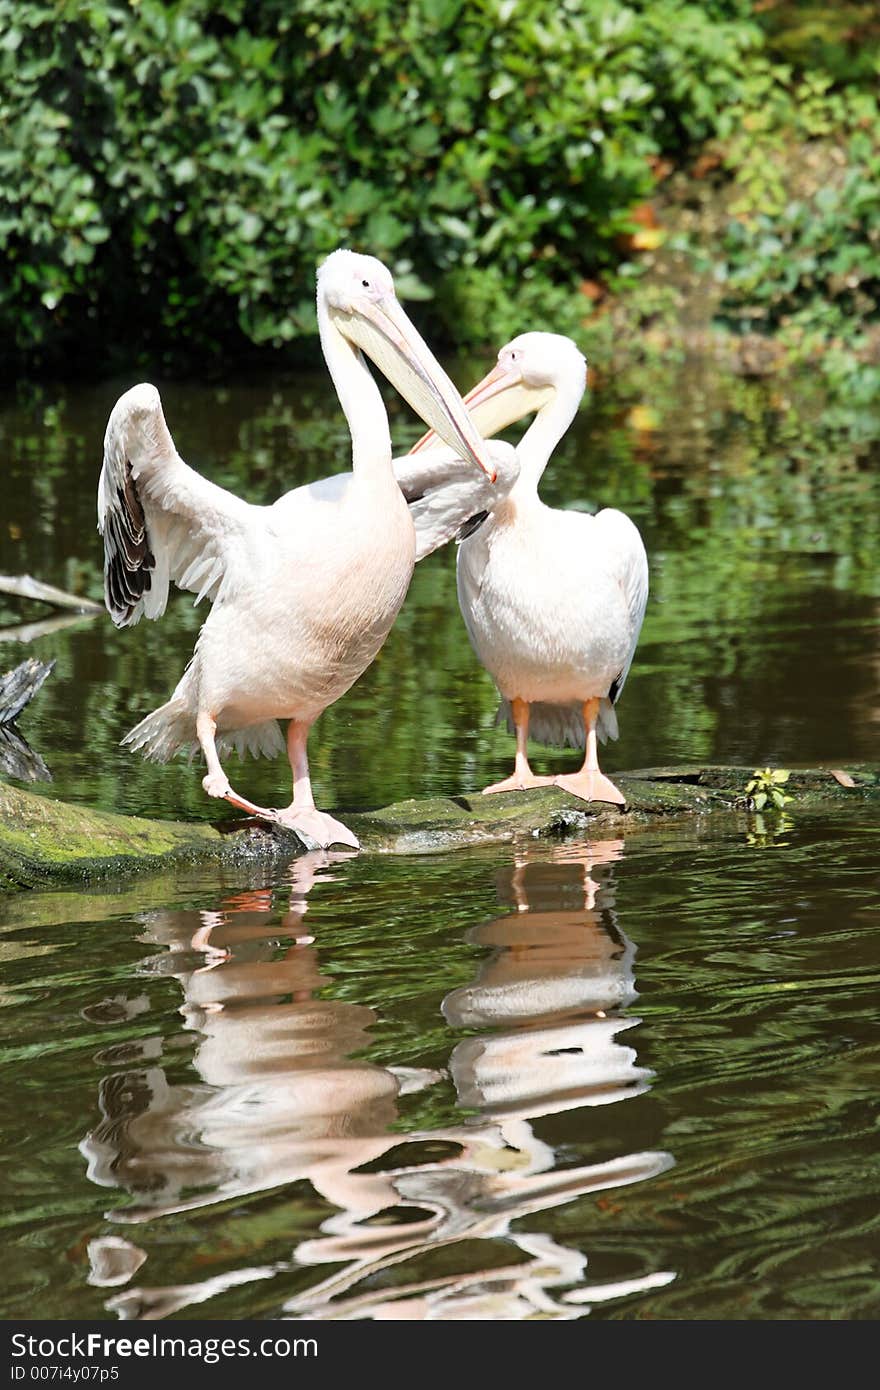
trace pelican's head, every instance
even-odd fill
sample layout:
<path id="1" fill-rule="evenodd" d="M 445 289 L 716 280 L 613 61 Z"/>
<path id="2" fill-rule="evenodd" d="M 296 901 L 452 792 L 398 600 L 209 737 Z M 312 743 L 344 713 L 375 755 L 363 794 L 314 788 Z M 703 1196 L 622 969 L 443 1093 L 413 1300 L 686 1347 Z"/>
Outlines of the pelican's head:
<path id="1" fill-rule="evenodd" d="M 377 303 L 385 296 L 395 297 L 393 277 L 387 267 L 375 257 L 340 248 L 329 256 L 319 268 L 317 282 L 319 299 L 323 298 L 328 307 L 342 315 L 351 315 L 362 311 L 365 303 Z"/>
<path id="2" fill-rule="evenodd" d="M 333 252 L 323 263 L 318 272 L 317 293 L 320 324 L 323 312 L 348 343 L 367 354 L 416 412 L 444 442 L 481 468 L 494 482 L 495 474 L 485 443 L 475 427 L 457 391 L 397 300 L 392 276 L 386 266 L 374 257 L 342 249 Z"/>
<path id="3" fill-rule="evenodd" d="M 496 379 L 497 384 L 491 395 L 520 385 L 528 391 L 541 394 L 551 391 L 566 391 L 575 388 L 582 394 L 586 386 L 587 363 L 582 353 L 572 339 L 556 333 L 534 331 L 521 334 L 502 347 L 498 354 L 496 366 L 489 375 Z M 488 377 L 469 394 L 475 397 L 479 391 L 485 397 L 488 393 L 485 388 Z"/>
<path id="4" fill-rule="evenodd" d="M 489 438 L 521 418 L 540 410 L 560 395 L 577 405 L 586 387 L 587 362 L 572 339 L 554 333 L 534 331 L 520 334 L 500 349 L 495 367 L 463 398 L 474 423 L 484 438 Z M 429 444 L 434 434 L 430 433 L 415 445 L 414 452 Z"/>

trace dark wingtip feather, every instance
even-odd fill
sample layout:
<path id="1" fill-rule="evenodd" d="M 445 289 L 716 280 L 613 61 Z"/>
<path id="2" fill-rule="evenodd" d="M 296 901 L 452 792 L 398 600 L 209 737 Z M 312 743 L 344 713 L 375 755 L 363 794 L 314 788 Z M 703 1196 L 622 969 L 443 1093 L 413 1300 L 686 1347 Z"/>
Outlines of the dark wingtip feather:
<path id="1" fill-rule="evenodd" d="M 116 496 L 108 511 L 104 528 L 105 550 L 105 603 L 117 628 L 130 624 L 144 593 L 149 591 L 152 583 L 151 572 L 155 565 L 144 513 L 133 476 L 130 461 L 126 460 L 125 485 L 116 488 Z"/>
<path id="2" fill-rule="evenodd" d="M 480 528 L 487 518 L 489 514 L 486 509 L 477 513 L 462 524 L 457 533 L 456 539 L 459 543 L 467 539 L 471 536 Z"/>

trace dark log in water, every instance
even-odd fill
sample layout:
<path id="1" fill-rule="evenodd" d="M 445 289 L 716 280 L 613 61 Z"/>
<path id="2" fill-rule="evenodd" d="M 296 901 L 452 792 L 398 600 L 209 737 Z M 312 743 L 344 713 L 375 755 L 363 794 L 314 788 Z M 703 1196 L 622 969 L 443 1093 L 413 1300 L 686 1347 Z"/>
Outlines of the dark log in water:
<path id="1" fill-rule="evenodd" d="M 14 724 L 0 722 L 0 773 L 20 781 L 32 782 L 52 780 L 52 774 L 41 756 L 30 745 Z"/>
<path id="2" fill-rule="evenodd" d="M 12 723 L 40 688 L 55 666 L 55 661 L 41 662 L 34 658 L 30 658 L 0 677 L 0 725 Z"/>
<path id="3" fill-rule="evenodd" d="M 361 839 L 363 852 L 413 854 L 438 852 L 517 838 L 558 838 L 630 834 L 665 819 L 724 813 L 741 817 L 744 827 L 757 820 L 744 792 L 753 770 L 742 767 L 709 766 L 652 769 L 623 774 L 616 779 L 628 798 L 626 809 L 578 801 L 556 787 L 487 797 L 478 794 L 400 802 L 372 812 L 345 815 L 345 820 Z M 219 826 L 143 819 L 97 811 L 0 784 L 0 888 L 8 890 L 55 882 L 85 881 L 158 868 L 175 862 L 276 863 L 295 856 L 305 848 L 293 832 L 249 819 L 227 819 Z M 787 817 L 832 804 L 852 806 L 853 812 L 880 805 L 880 768 L 875 765 L 850 765 L 844 770 L 854 785 L 842 786 L 837 769 L 794 770 L 785 785 Z M 764 823 L 771 828 L 778 823 L 778 812 L 764 810 Z"/>
<path id="4" fill-rule="evenodd" d="M 44 662 L 30 658 L 0 677 L 0 773 L 24 781 L 39 781 L 52 780 L 50 771 L 41 757 L 27 742 L 16 726 L 15 721 L 23 709 L 40 688 L 55 666 L 55 661 Z"/>

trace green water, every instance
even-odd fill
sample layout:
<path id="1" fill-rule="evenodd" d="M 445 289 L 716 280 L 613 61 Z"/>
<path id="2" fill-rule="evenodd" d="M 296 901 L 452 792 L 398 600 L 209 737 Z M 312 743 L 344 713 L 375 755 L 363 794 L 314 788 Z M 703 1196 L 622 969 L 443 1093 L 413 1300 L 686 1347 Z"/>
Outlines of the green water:
<path id="1" fill-rule="evenodd" d="M 519 844 L 424 858 L 306 856 L 273 877 L 207 872 L 0 899 L 0 1044 L 4 1057 L 0 1317 L 876 1318 L 880 1312 L 877 1120 L 878 822 L 857 802 L 840 812 L 756 823 L 735 815 L 625 833 L 614 841 Z M 599 390 L 555 460 L 543 492 L 550 503 L 624 506 L 644 531 L 653 595 L 620 712 L 621 740 L 604 752 L 608 770 L 697 761 L 838 766 L 877 757 L 880 488 L 874 416 L 836 413 L 779 385 L 723 381 L 693 367 Z M 405 610 L 374 668 L 317 726 L 310 750 L 318 804 L 345 809 L 481 786 L 509 769 L 512 741 L 494 726 L 495 694 L 470 653 L 455 606 L 451 552 L 420 565 Z M 149 768 L 117 747 L 126 729 L 168 695 L 191 652 L 201 614 L 181 595 L 161 623 L 116 633 L 108 619 L 81 620 L 20 643 L 21 625 L 48 617 L 38 606 L 0 599 L 0 671 L 33 653 L 58 665 L 20 723 L 66 799 L 143 813 L 214 817 L 194 767 Z M 94 495 L 105 416 L 125 382 L 73 392 L 39 387 L 0 399 L 0 570 L 100 594 Z M 168 420 L 186 459 L 255 501 L 346 466 L 343 424 L 323 378 L 224 388 L 162 385 Z M 242 792 L 269 801 L 287 788 L 280 764 L 247 764 L 235 774 Z M 394 434 L 402 449 L 418 435 L 417 424 L 395 412 Z M 569 766 L 573 755 L 546 751 L 533 759 L 540 770 Z M 486 364 L 454 370 L 465 386 Z"/>
<path id="2" fill-rule="evenodd" d="M 877 622 L 880 615 L 880 415 L 836 417 L 805 396 L 690 370 L 642 377 L 624 395 L 610 385 L 594 393 L 552 461 L 541 491 L 551 505 L 622 506 L 643 531 L 651 568 L 651 593 L 640 644 L 619 709 L 621 739 L 603 755 L 608 771 L 698 761 L 811 764 L 875 758 L 878 746 Z M 317 805 L 351 810 L 379 806 L 404 797 L 478 788 L 506 773 L 512 754 L 510 737 L 493 726 L 498 697 L 469 648 L 455 597 L 453 547 L 419 564 L 406 604 L 381 654 L 357 685 L 318 721 L 309 743 Z M 20 725 L 50 767 L 58 795 L 90 805 L 141 813 L 214 818 L 219 813 L 186 763 L 152 768 L 118 746 L 124 732 L 169 696 L 191 654 L 202 616 L 187 593 L 175 595 L 163 620 L 116 632 L 106 615 L 30 642 L 25 651 L 58 662 L 52 677 Z M 0 408 L 0 455 L 5 493 L 0 518 L 0 572 L 23 573 L 100 598 L 101 544 L 95 529 L 95 495 L 104 425 L 115 398 L 128 380 L 86 390 L 24 393 Z M 345 424 L 326 377 L 244 383 L 233 389 L 161 384 L 166 416 L 186 460 L 253 501 L 270 501 L 295 484 L 347 468 Z M 290 777 L 280 763 L 247 763 L 239 770 L 232 761 L 233 785 L 259 804 L 287 804 Z M 46 619 L 47 609 L 0 598 L 0 636 L 21 621 Z M 395 444 L 403 452 L 421 431 L 407 410 L 391 407 Z M 576 755 L 536 751 L 537 771 L 576 767 Z M 462 386 L 478 377 L 486 363 L 452 364 Z M 14 665 L 26 649 L 0 641 L 0 660 Z M 639 430 L 639 405 L 656 412 L 656 430 Z"/>
<path id="3" fill-rule="evenodd" d="M 622 840 L 408 859 L 300 860 L 275 883 L 177 878 L 100 895 L 34 894 L 1 907 L 5 1089 L 3 1316 L 438 1317 L 870 1318 L 880 1314 L 877 988 L 880 932 L 876 890 L 877 828 L 843 817 L 800 825 L 773 842 L 752 844 L 733 827 L 641 834 Z"/>

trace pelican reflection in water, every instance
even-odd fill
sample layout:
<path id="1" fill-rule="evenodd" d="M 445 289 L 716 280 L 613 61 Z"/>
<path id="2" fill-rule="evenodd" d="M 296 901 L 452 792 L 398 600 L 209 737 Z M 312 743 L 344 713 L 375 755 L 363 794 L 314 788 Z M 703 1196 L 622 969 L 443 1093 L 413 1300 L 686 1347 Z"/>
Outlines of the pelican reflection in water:
<path id="1" fill-rule="evenodd" d="M 448 1064 L 460 1105 L 475 1113 L 429 1129 L 400 1127 L 400 1098 L 444 1079 L 441 1072 L 371 1063 L 363 1057 L 377 1012 L 347 999 L 315 997 L 330 985 L 304 921 L 310 888 L 332 876 L 334 856 L 316 852 L 294 861 L 289 907 L 280 917 L 271 890 L 236 895 L 215 911 L 144 913 L 144 939 L 165 949 L 145 962 L 147 971 L 173 976 L 183 991 L 182 1015 L 194 1041 L 192 1081 L 172 1081 L 152 1039 L 140 1043 L 147 1066 L 107 1078 L 101 1089 L 102 1120 L 81 1144 L 93 1182 L 128 1190 L 135 1202 L 109 1214 L 113 1222 L 139 1225 L 304 1180 L 336 1211 L 311 1227 L 289 1257 L 257 1264 L 245 1238 L 238 1267 L 191 1283 L 131 1286 L 105 1305 L 123 1317 L 160 1318 L 210 1299 L 235 1285 L 264 1279 L 333 1263 L 334 1273 L 287 1299 L 284 1315 L 295 1318 L 572 1318 L 584 1315 L 584 1304 L 667 1283 L 672 1274 L 652 1271 L 620 1284 L 585 1285 L 586 1255 L 540 1231 L 520 1231 L 520 1221 L 594 1193 L 653 1177 L 672 1163 L 665 1152 L 622 1154 L 611 1161 L 557 1169 L 555 1152 L 532 1128 L 536 1118 L 639 1096 L 651 1079 L 631 1048 L 616 1039 L 637 1020 L 614 1014 L 635 1000 L 634 953 L 590 871 L 619 857 L 620 842 L 521 856 L 498 876 L 499 895 L 515 909 L 471 931 L 471 940 L 492 947 L 473 984 L 446 995 L 442 1011 L 453 1027 L 485 1028 L 484 1036 L 459 1040 Z M 93 1262 L 126 1268 L 119 1235 L 92 1243 Z M 454 1272 L 437 1276 L 434 1252 L 454 1248 Z M 298 1196 L 290 1199 L 291 1235 L 304 1229 Z M 373 1287 L 380 1271 L 398 1266 L 393 1289 Z M 236 1245 L 236 1223 L 221 1216 L 226 1244 Z M 130 1245 L 132 1274 L 145 1253 Z M 96 1282 L 122 1284 L 124 1273 Z"/>

